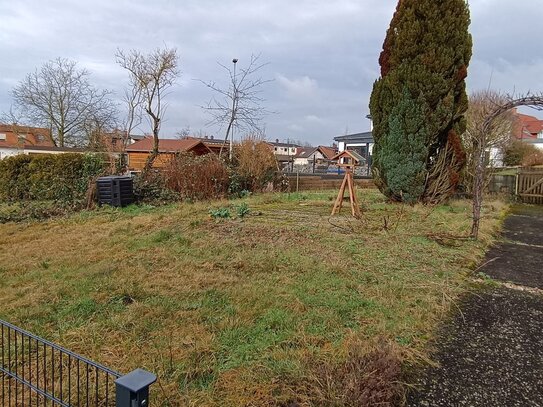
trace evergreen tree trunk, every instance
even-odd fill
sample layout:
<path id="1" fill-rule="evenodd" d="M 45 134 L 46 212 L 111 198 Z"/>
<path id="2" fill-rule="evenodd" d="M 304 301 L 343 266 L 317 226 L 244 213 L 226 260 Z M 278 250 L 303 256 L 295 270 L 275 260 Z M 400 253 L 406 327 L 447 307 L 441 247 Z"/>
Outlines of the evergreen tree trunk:
<path id="1" fill-rule="evenodd" d="M 459 181 L 459 174 L 465 162 L 465 156 L 460 137 L 465 129 L 464 115 L 468 101 L 465 89 L 465 80 L 471 53 L 472 43 L 468 28 L 470 23 L 468 6 L 465 0 L 400 0 L 385 39 L 380 59 L 381 77 L 375 82 L 370 102 L 370 109 L 374 124 L 373 134 L 375 139 L 373 173 L 376 184 L 385 195 L 394 201 L 437 203 L 443 201 L 453 194 Z"/>

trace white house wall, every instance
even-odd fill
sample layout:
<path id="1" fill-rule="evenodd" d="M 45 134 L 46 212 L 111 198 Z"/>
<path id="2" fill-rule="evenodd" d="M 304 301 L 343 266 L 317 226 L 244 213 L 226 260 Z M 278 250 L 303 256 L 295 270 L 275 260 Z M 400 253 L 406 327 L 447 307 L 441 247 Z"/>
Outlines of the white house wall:
<path id="1" fill-rule="evenodd" d="M 35 155 L 38 154 L 59 154 L 68 153 L 72 151 L 61 151 L 41 150 L 36 150 L 31 148 L 27 148 L 23 150 L 15 148 L 7 148 L 3 147 L 5 148 L 0 148 L 0 159 L 2 159 L 22 154 L 30 155 L 29 154 Z"/>
<path id="2" fill-rule="evenodd" d="M 12 156 L 18 155 L 21 152 L 17 149 L 11 148 L 0 148 L 0 159 L 3 159 Z"/>
<path id="3" fill-rule="evenodd" d="M 350 147 L 366 147 L 367 143 L 351 143 L 339 142 L 338 144 L 339 152 L 340 152 L 344 151 Z M 369 152 L 371 156 L 373 153 L 373 143 L 369 143 Z"/>

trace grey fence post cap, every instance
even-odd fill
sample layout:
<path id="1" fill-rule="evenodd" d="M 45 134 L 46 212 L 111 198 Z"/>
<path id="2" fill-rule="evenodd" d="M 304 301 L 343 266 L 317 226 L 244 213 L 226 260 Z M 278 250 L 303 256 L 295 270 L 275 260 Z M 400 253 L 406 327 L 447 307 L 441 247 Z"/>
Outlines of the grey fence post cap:
<path id="1" fill-rule="evenodd" d="M 138 368 L 128 374 L 121 377 L 115 381 L 116 384 L 125 388 L 132 392 L 136 393 L 154 383 L 157 379 L 156 375 L 147 371 Z"/>

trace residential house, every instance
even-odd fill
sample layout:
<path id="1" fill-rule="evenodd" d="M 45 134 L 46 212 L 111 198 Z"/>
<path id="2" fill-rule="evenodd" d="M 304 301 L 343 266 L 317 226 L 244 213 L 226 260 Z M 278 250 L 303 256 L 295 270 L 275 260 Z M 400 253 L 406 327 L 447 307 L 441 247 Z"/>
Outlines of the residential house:
<path id="1" fill-rule="evenodd" d="M 316 147 L 302 147 L 298 149 L 298 152 L 294 159 L 294 166 L 300 166 L 314 164 L 320 164 L 331 161 L 337 152 L 335 148 L 331 147 L 323 146 Z"/>
<path id="2" fill-rule="evenodd" d="M 536 118 L 536 117 L 520 113 L 515 108 L 513 114 L 514 119 L 513 130 L 513 134 L 514 138 L 533 145 L 538 148 L 543 149 L 543 120 Z"/>
<path id="3" fill-rule="evenodd" d="M 360 166 L 356 168 L 357 175 L 364 175 L 369 176 L 371 172 L 371 167 L 374 141 L 372 131 L 359 133 L 349 134 L 335 137 L 334 139 L 338 144 L 338 148 L 339 152 L 348 151 L 352 151 L 362 158 Z"/>
<path id="4" fill-rule="evenodd" d="M 184 139 L 159 139 L 159 154 L 153 164 L 153 168 L 164 168 L 177 153 L 184 152 L 189 152 L 195 155 L 204 155 L 212 152 L 201 140 L 189 138 Z M 153 137 L 145 137 L 145 138 L 130 145 L 126 148 L 128 167 L 129 171 L 139 171 L 143 170 L 147 161 L 149 155 L 153 148 Z"/>
<path id="5" fill-rule="evenodd" d="M 67 148 L 62 148 L 56 147 L 52 139 L 50 130 L 45 128 L 40 128 L 20 125 L 0 124 L 0 159 L 21 154 L 45 154 L 49 153 L 56 154 L 68 152 L 80 152 L 78 150 Z"/>
<path id="6" fill-rule="evenodd" d="M 372 153 L 374 142 L 373 136 L 371 131 L 367 132 L 359 133 L 338 136 L 333 139 L 338 143 L 338 148 L 339 152 L 347 150 L 355 151 L 363 157 L 367 158 L 372 155 Z"/>
<path id="7" fill-rule="evenodd" d="M 275 156 L 280 166 L 292 168 L 295 156 L 298 154 L 299 149 L 301 149 L 301 146 L 297 144 L 288 142 L 287 143 L 279 142 L 279 139 L 276 139 L 275 142 L 267 142 Z"/>
<path id="8" fill-rule="evenodd" d="M 92 151 L 100 151 L 114 153 L 122 153 L 125 151 L 125 147 L 130 145 L 147 137 L 143 135 L 131 134 L 127 135 L 125 131 L 118 129 L 108 132 L 95 134 L 91 134 L 88 146 L 88 149 Z"/>

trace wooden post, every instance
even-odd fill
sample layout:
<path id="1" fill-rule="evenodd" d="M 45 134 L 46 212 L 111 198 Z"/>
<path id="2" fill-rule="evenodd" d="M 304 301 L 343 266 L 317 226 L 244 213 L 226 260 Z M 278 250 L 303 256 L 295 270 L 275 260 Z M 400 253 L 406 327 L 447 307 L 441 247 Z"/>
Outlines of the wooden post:
<path id="1" fill-rule="evenodd" d="M 356 196 L 354 182 L 352 169 L 346 167 L 346 172 L 333 208 L 331 215 L 337 214 L 341 209 L 345 196 L 345 188 L 347 185 L 349 196 L 352 216 L 356 218 L 361 218 L 361 213 L 357 198 Z"/>

